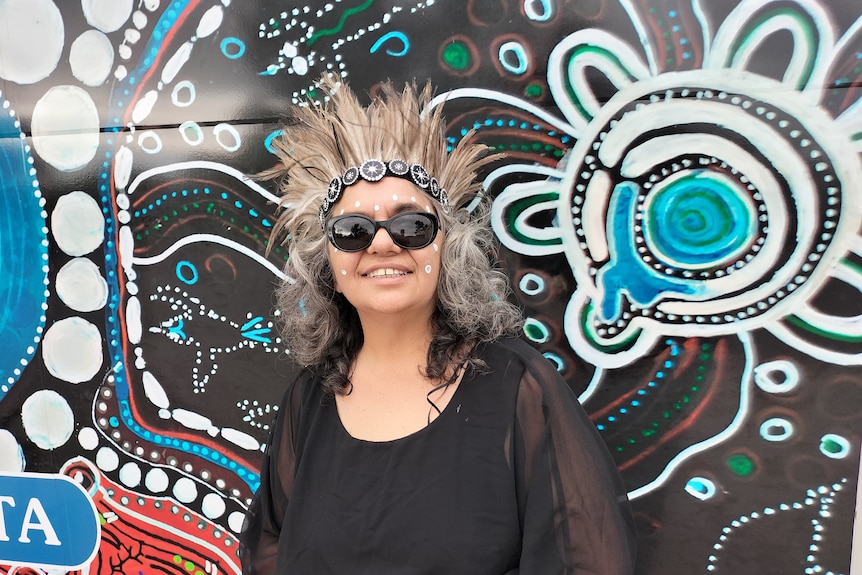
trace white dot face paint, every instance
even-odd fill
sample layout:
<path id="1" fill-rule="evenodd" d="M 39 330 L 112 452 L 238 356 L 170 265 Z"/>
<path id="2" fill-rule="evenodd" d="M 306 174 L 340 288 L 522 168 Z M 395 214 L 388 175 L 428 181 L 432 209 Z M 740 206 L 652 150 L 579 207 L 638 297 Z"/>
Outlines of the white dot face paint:
<path id="1" fill-rule="evenodd" d="M 375 205 L 374 207 L 374 211 L 376 212 L 380 210 L 380 206 L 379 205 Z"/>
<path id="2" fill-rule="evenodd" d="M 341 272 L 341 274 L 346 276 L 347 275 L 347 271 L 344 269 L 342 269 Z"/>
<path id="3" fill-rule="evenodd" d="M 398 196 L 394 194 L 392 196 L 392 200 L 394 201 L 398 201 Z"/>
<path id="4" fill-rule="evenodd" d="M 434 251 L 437 252 L 439 251 L 439 248 L 438 244 L 434 243 L 433 246 Z"/>
<path id="5" fill-rule="evenodd" d="M 346 210 L 342 209 L 339 214 L 340 215 L 342 215 L 346 212 L 344 211 Z"/>
<path id="6" fill-rule="evenodd" d="M 431 274 L 433 269 L 431 265 L 427 263 L 424 269 L 427 274 Z"/>
<path id="7" fill-rule="evenodd" d="M 430 213 L 432 211 L 430 205 L 426 205 L 425 208 L 426 212 Z"/>
<path id="8" fill-rule="evenodd" d="M 415 197 L 416 196 L 411 196 L 411 200 L 413 203 L 417 203 L 417 201 Z"/>
<path id="9" fill-rule="evenodd" d="M 361 204 L 359 203 L 361 202 L 357 201 L 355 203 L 355 207 L 358 208 L 359 208 Z"/>

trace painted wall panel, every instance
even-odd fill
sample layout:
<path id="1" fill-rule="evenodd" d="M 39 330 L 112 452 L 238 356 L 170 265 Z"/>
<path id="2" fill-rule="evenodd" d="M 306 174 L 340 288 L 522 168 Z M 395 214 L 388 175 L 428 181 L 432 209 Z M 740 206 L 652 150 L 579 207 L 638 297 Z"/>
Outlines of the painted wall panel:
<path id="1" fill-rule="evenodd" d="M 862 297 L 862 205 L 857 188 L 862 178 L 862 6 L 856 0 L 469 0 L 294 2 L 187 0 L 102 1 L 0 0 L 0 420 L 0 474 L 62 473 L 89 492 L 100 519 L 100 545 L 85 573 L 237 573 L 236 534 L 257 481 L 260 452 L 286 382 L 296 373 L 278 335 L 272 290 L 283 278 L 284 249 L 265 250 L 273 219 L 273 184 L 248 177 L 276 162 L 266 146 L 294 100 L 320 97 L 312 83 L 324 70 L 338 70 L 362 94 L 373 94 L 383 80 L 431 79 L 446 107 L 452 141 L 468 131 L 509 156 L 482 175 L 494 202 L 492 221 L 515 298 L 527 317 L 523 336 L 555 363 L 583 403 L 616 459 L 639 521 L 639 573 L 849 573 L 862 429 Z M 36 567 L 5 565 L 0 573 L 31 573 Z"/>

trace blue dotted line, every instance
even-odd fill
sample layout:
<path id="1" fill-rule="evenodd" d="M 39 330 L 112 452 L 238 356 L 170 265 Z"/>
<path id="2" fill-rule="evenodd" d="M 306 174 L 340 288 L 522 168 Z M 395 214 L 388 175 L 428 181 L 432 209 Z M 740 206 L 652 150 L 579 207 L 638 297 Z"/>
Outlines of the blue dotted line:
<path id="1" fill-rule="evenodd" d="M 636 394 L 639 399 L 634 399 L 629 402 L 627 406 L 619 408 L 614 415 L 607 416 L 606 421 L 609 423 L 616 423 L 620 417 L 628 414 L 633 410 L 641 406 L 641 399 L 648 394 L 650 389 L 655 388 L 665 379 L 667 375 L 665 370 L 672 370 L 676 363 L 674 359 L 669 359 L 664 362 L 661 370 L 657 371 L 653 379 L 648 382 L 645 387 L 638 390 Z M 680 352 L 680 347 L 672 340 L 666 340 L 665 344 L 670 346 L 670 354 L 672 358 L 676 358 Z M 597 424 L 596 427 L 600 432 L 606 429 L 606 424 Z"/>
<path id="2" fill-rule="evenodd" d="M 249 469 L 226 457 L 216 450 L 191 442 L 154 433 L 140 426 L 131 415 L 128 401 L 120 401 L 120 414 L 126 427 L 138 436 L 154 444 L 175 449 L 187 453 L 202 457 L 225 469 L 237 474 L 252 490 L 256 490 L 260 481 L 260 476 Z M 119 422 L 115 416 L 110 418 L 109 422 L 112 427 L 118 427 Z"/>

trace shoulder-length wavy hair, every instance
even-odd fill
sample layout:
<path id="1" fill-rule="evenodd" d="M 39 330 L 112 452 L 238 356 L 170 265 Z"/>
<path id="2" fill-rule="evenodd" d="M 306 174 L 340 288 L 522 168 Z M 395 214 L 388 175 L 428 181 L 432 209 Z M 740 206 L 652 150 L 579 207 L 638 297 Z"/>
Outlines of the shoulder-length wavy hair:
<path id="1" fill-rule="evenodd" d="M 488 202 L 476 180 L 478 169 L 499 158 L 487 146 L 469 143 L 472 134 L 468 134 L 448 153 L 441 105 L 429 110 L 433 90 L 429 83 L 421 90 L 409 83 L 400 93 L 389 83 L 383 85 L 380 96 L 365 108 L 339 77 L 323 77 L 320 88 L 331 94 L 325 103 L 295 106 L 291 120 L 273 144 L 281 163 L 261 176 L 279 181 L 280 211 L 269 242 L 288 245 L 287 279 L 277 291 L 284 341 L 296 363 L 313 368 L 329 393 L 348 393 L 351 366 L 364 341 L 358 313 L 342 294 L 336 292 L 325 237 L 317 214 L 331 179 L 369 159 L 398 159 L 423 165 L 448 193 L 451 210 L 437 209 L 445 239 L 441 253 L 441 271 L 437 291 L 437 304 L 431 320 L 432 340 L 428 350 L 424 375 L 433 381 L 445 377 L 458 362 L 481 370 L 482 362 L 470 352 L 477 344 L 515 334 L 522 323 L 519 310 L 507 301 L 508 279 L 495 266 L 496 245 L 488 223 Z"/>

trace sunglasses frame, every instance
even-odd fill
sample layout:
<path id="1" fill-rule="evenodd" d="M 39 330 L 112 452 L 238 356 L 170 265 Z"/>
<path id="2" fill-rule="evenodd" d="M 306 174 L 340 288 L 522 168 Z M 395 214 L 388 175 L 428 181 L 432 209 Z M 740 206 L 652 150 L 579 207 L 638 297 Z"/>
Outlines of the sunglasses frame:
<path id="1" fill-rule="evenodd" d="M 399 213 L 386 220 L 376 220 L 364 214 L 352 213 L 343 214 L 330 218 L 326 223 L 326 234 L 329 241 L 336 249 L 342 252 L 351 253 L 359 252 L 368 249 L 373 242 L 378 231 L 382 228 L 388 233 L 392 242 L 401 249 L 412 250 L 422 249 L 433 243 L 440 228 L 439 218 L 434 214 L 429 212 L 412 211 Z M 397 241 L 390 228 L 393 221 L 406 216 L 420 216 L 429 220 L 431 224 L 432 230 L 429 241 L 421 246 L 411 247 L 403 246 Z M 334 230 L 335 224 L 342 220 L 351 217 L 360 218 L 372 223 L 374 227 L 374 231 L 370 234 L 368 244 L 361 248 L 355 249 L 345 249 L 338 245 L 335 239 Z"/>

